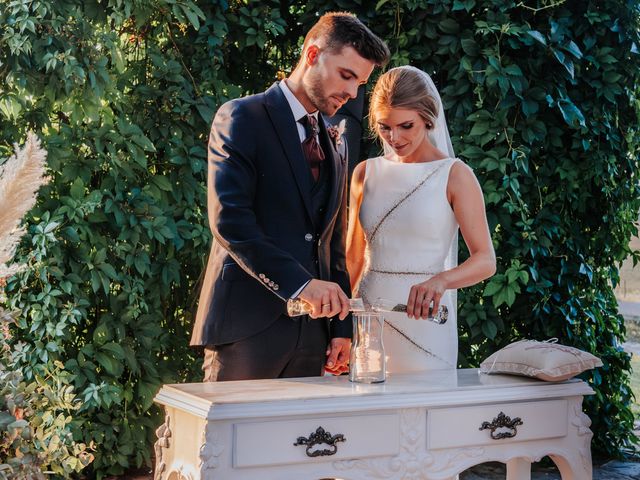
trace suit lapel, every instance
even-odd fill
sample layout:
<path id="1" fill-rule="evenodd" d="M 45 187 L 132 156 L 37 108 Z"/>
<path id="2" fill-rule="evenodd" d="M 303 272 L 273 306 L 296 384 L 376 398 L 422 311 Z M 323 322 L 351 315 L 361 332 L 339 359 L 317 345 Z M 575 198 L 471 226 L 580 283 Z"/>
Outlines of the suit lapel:
<path id="1" fill-rule="evenodd" d="M 344 157 L 340 155 L 336 148 L 334 143 L 330 138 L 326 128 L 325 122 L 321 114 L 319 114 L 318 125 L 319 123 L 319 136 L 322 148 L 325 153 L 325 161 L 331 162 L 331 172 L 330 183 L 331 189 L 325 218 L 322 227 L 324 231 L 330 224 L 337 211 L 342 194 L 342 190 L 341 186 L 344 181 L 344 177 L 346 170 Z"/>
<path id="2" fill-rule="evenodd" d="M 276 82 L 265 93 L 265 103 L 268 114 L 273 123 L 275 132 L 278 136 L 290 165 L 306 210 L 313 223 L 314 216 L 312 215 L 311 198 L 311 191 L 310 182 L 311 178 L 308 167 L 305 161 L 298 132 L 296 123 L 288 103 L 283 93 Z"/>

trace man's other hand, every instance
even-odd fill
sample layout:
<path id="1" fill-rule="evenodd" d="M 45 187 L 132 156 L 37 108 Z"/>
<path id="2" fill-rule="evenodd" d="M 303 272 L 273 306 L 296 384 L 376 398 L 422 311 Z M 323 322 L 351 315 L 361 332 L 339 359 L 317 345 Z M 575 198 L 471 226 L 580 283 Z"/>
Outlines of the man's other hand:
<path id="1" fill-rule="evenodd" d="M 335 375 L 339 375 L 349 371 L 349 363 L 350 355 L 351 339 L 347 338 L 333 338 L 330 343 L 326 351 L 327 359 L 325 366 L 325 371 Z"/>

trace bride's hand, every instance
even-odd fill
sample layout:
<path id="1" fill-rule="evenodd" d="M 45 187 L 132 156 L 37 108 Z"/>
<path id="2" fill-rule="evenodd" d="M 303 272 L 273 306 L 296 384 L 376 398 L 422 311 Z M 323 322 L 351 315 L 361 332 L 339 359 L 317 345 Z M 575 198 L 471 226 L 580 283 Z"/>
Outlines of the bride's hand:
<path id="1" fill-rule="evenodd" d="M 407 314 L 409 318 L 420 319 L 425 319 L 436 314 L 440 305 L 441 298 L 447 288 L 446 282 L 441 273 L 424 282 L 415 285 L 411 287 L 407 304 Z M 432 308 L 429 307 L 433 301 Z"/>

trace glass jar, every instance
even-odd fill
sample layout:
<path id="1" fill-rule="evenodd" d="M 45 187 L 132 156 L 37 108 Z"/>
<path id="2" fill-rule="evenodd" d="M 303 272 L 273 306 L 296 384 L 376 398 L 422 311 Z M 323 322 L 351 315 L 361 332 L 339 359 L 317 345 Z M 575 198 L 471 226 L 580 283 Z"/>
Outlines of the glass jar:
<path id="1" fill-rule="evenodd" d="M 353 312 L 353 336 L 350 354 L 350 363 L 349 378 L 351 382 L 368 383 L 377 383 L 384 382 L 386 378 L 386 361 L 383 342 L 383 334 L 384 318 L 379 312 Z"/>

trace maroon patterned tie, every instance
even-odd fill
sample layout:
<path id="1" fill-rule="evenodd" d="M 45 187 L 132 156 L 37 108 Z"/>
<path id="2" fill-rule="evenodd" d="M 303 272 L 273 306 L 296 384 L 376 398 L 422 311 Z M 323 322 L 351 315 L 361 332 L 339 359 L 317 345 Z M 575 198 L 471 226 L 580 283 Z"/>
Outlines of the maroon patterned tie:
<path id="1" fill-rule="evenodd" d="M 317 138 L 318 136 L 319 130 L 316 118 L 311 115 L 307 115 L 299 120 L 305 127 L 307 137 L 302 143 L 302 149 L 314 179 L 315 182 L 319 178 L 321 162 L 326 158 L 319 144 Z"/>

